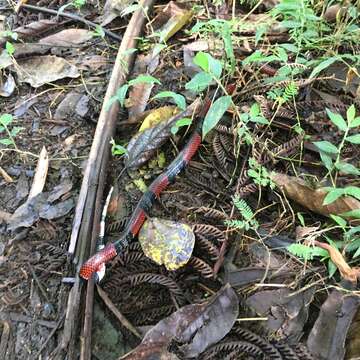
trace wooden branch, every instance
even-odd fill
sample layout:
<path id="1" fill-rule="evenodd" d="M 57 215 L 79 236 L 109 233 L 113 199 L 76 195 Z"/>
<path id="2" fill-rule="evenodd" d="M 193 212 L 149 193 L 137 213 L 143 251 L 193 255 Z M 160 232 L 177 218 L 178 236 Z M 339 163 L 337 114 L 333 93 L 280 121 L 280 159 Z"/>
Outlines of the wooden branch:
<path id="1" fill-rule="evenodd" d="M 108 157 L 109 151 L 109 143 L 110 139 L 113 135 L 119 110 L 119 106 L 118 102 L 113 103 L 109 109 L 106 108 L 110 98 L 114 96 L 118 88 L 125 83 L 130 68 L 134 59 L 134 54 L 129 54 L 129 49 L 136 47 L 137 39 L 140 35 L 146 19 L 144 15 L 143 10 L 139 9 L 133 15 L 124 34 L 117 56 L 101 110 L 83 179 L 75 213 L 70 242 L 68 251 L 77 267 L 76 274 L 78 274 L 79 267 L 89 255 L 89 240 L 92 233 L 94 213 L 94 204 L 96 198 L 102 198 L 103 187 L 98 188 L 101 170 Z M 75 283 L 69 294 L 67 309 L 61 346 L 62 349 L 67 349 L 69 358 L 75 353 L 74 348 L 75 344 L 80 305 L 81 282 L 78 275 L 76 276 Z M 155 0 L 143 0 L 141 3 L 143 9 L 149 9 Z M 91 328 L 91 318 L 87 318 L 87 328 Z"/>

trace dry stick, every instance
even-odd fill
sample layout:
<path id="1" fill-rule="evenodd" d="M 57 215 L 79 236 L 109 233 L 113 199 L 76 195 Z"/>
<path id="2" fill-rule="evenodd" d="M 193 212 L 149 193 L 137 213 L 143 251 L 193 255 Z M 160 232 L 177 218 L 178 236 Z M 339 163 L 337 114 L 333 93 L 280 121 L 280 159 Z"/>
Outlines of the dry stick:
<path id="1" fill-rule="evenodd" d="M 128 320 L 116 307 L 108 296 L 106 292 L 99 286 L 97 284 L 97 290 L 99 295 L 104 302 L 107 306 L 113 313 L 124 327 L 127 329 L 140 339 L 144 338 L 143 337 L 139 332 Z"/>
<path id="2" fill-rule="evenodd" d="M 85 19 L 84 18 L 74 14 L 67 12 L 61 12 L 54 10 L 42 7 L 40 7 L 32 5 L 25 4 L 21 6 L 21 8 L 34 12 L 40 12 L 49 14 L 57 16 L 61 16 L 75 21 L 80 22 L 90 27 L 95 29 L 99 25 L 95 23 Z M 114 39 L 114 40 L 121 41 L 121 37 L 111 31 L 108 30 L 104 28 L 102 28 L 105 34 L 110 37 Z"/>
<path id="3" fill-rule="evenodd" d="M 91 359 L 92 349 L 92 324 L 93 314 L 94 292 L 94 280 L 90 279 L 87 284 L 85 306 L 85 313 L 83 329 L 83 338 L 80 344 L 80 360 Z M 92 229 L 92 234 L 90 246 L 90 254 L 93 254 L 96 250 L 97 240 L 99 236 L 101 216 L 102 214 L 102 201 L 105 184 L 105 176 L 109 155 L 109 147 L 105 147 L 105 151 L 104 158 L 101 165 L 99 183 L 97 191 Z"/>
<path id="4" fill-rule="evenodd" d="M 145 21 L 145 17 L 142 10 L 137 10 L 133 15 L 124 34 L 123 39 L 118 52 L 115 64 L 107 90 L 97 125 L 84 176 L 76 208 L 71 237 L 68 251 L 73 256 L 76 248 L 76 257 L 73 261 L 78 264 L 83 262 L 85 258 L 85 250 L 91 230 L 91 221 L 93 213 L 93 207 L 96 195 L 96 189 L 99 177 L 100 167 L 104 157 L 103 154 L 108 147 L 110 138 L 114 131 L 119 109 L 118 102 L 113 103 L 108 111 L 106 107 L 111 97 L 114 96 L 118 88 L 125 83 L 128 69 L 124 69 L 124 63 L 130 67 L 134 58 L 134 54 L 130 54 L 127 50 L 136 47 L 136 38 L 139 37 Z M 71 350 L 69 344 L 70 340 L 76 341 L 75 328 L 79 311 L 81 286 L 79 277 L 77 276 L 73 287 L 69 294 L 68 303 L 61 348 Z M 143 0 L 141 3 L 143 8 L 150 8 L 155 0 Z M 77 244 L 79 238 L 79 244 Z"/>

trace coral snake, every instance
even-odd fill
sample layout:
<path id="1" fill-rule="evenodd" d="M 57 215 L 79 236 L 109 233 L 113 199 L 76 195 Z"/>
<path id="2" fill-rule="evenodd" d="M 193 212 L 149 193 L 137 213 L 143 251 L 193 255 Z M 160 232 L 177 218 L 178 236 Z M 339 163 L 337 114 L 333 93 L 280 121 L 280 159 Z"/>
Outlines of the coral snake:
<path id="1" fill-rule="evenodd" d="M 175 181 L 175 177 L 188 165 L 191 159 L 197 151 L 201 143 L 202 137 L 202 119 L 210 108 L 211 101 L 206 97 L 199 116 L 200 120 L 189 140 L 186 145 L 164 172 L 157 177 L 151 184 L 146 192 L 142 196 L 137 205 L 131 217 L 121 238 L 114 242 L 108 244 L 101 250 L 96 253 L 91 257 L 81 266 L 80 275 L 83 279 L 88 280 L 92 277 L 94 273 L 98 272 L 104 264 L 112 259 L 119 253 L 125 249 L 135 238 L 143 224 L 146 218 L 146 214 L 162 191 L 171 183 Z"/>

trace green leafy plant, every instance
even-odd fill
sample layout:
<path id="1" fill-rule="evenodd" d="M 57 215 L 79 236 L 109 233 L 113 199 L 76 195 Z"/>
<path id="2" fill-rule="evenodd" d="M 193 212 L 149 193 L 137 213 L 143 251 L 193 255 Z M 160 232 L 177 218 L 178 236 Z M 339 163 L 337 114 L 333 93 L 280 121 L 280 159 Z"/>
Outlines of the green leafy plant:
<path id="1" fill-rule="evenodd" d="M 170 97 L 181 110 L 185 110 L 186 108 L 186 101 L 184 96 L 171 91 L 164 91 L 157 94 L 153 97 L 153 99 L 168 98 Z"/>
<path id="2" fill-rule="evenodd" d="M 249 166 L 248 175 L 253 179 L 254 183 L 259 185 L 263 187 L 270 186 L 271 189 L 275 188 L 275 184 L 274 183 L 271 179 L 270 175 L 266 168 L 257 162 L 254 158 L 250 158 L 249 161 Z"/>
<path id="3" fill-rule="evenodd" d="M 188 126 L 191 125 L 192 121 L 192 119 L 190 118 L 182 118 L 184 119 L 179 119 L 175 124 L 175 125 L 171 127 L 171 133 L 174 135 L 178 132 L 180 127 Z"/>
<path id="4" fill-rule="evenodd" d="M 278 106 L 282 106 L 283 104 L 293 100 L 298 93 L 298 87 L 293 80 L 288 83 L 285 88 L 279 88 L 269 91 L 267 95 L 270 99 L 274 100 L 275 102 Z"/>
<path id="5" fill-rule="evenodd" d="M 114 139 L 111 139 L 110 143 L 111 145 L 111 149 L 112 155 L 123 155 L 128 153 L 126 148 L 121 145 L 115 143 Z"/>
<path id="6" fill-rule="evenodd" d="M 234 30 L 233 24 L 231 21 L 219 19 L 213 19 L 206 22 L 199 22 L 192 27 L 191 32 L 193 34 L 197 33 L 206 37 L 209 33 L 213 33 L 220 37 L 224 44 L 224 48 L 227 61 L 224 63 L 229 65 L 230 74 L 234 73 L 236 61 L 234 53 L 233 45 L 232 34 Z"/>
<path id="7" fill-rule="evenodd" d="M 203 70 L 196 74 L 185 86 L 186 89 L 197 93 L 203 91 L 213 82 L 217 84 L 225 94 L 225 95 L 217 99 L 210 107 L 206 115 L 203 123 L 202 134 L 203 138 L 216 126 L 224 114 L 233 102 L 231 98 L 227 93 L 226 90 L 222 84 L 220 79 L 223 71 L 222 65 L 220 61 L 212 57 L 210 54 L 202 52 L 198 52 L 193 61 L 197 65 Z"/>
<path id="8" fill-rule="evenodd" d="M 326 110 L 329 118 L 334 125 L 344 134 L 339 145 L 335 145 L 328 141 L 318 141 L 313 143 L 319 150 L 321 159 L 324 165 L 328 170 L 330 175 L 335 170 L 351 175 L 359 175 L 360 171 L 358 168 L 341 160 L 341 153 L 346 143 L 360 144 L 360 134 L 349 135 L 350 130 L 360 126 L 360 116 L 356 117 L 356 110 L 354 105 L 351 105 L 347 111 L 347 116 L 346 120 L 339 114 L 333 113 L 328 109 Z M 333 161 L 333 157 L 335 157 L 335 161 Z"/>
<path id="9" fill-rule="evenodd" d="M 110 109 L 111 105 L 115 102 L 118 101 L 123 108 L 125 101 L 125 100 L 129 87 L 132 86 L 142 83 L 155 84 L 162 84 L 159 80 L 154 77 L 150 75 L 146 75 L 142 74 L 143 75 L 140 75 L 134 79 L 129 81 L 118 89 L 115 95 L 116 96 L 111 97 L 109 101 L 106 106 L 107 110 Z"/>
<path id="10" fill-rule="evenodd" d="M 7 41 L 5 45 L 5 48 L 7 53 L 11 58 L 15 52 L 15 48 L 13 44 L 11 42 Z"/>
<path id="11" fill-rule="evenodd" d="M 2 133 L 6 134 L 4 138 L 0 138 L 0 144 L 7 146 L 12 145 L 16 150 L 17 148 L 14 138 L 18 135 L 17 134 L 24 128 L 15 126 L 11 128 L 10 127 L 11 123 L 13 122 L 13 118 L 11 114 L 4 114 L 0 116 L 0 134 Z"/>
<path id="12" fill-rule="evenodd" d="M 91 33 L 93 37 L 99 37 L 103 38 L 105 37 L 105 33 L 103 28 L 101 27 L 103 26 L 97 25 L 96 24 L 95 30 L 91 32 Z"/>
<path id="13" fill-rule="evenodd" d="M 259 222 L 255 219 L 255 215 L 254 213 L 250 207 L 246 202 L 244 199 L 240 199 L 237 195 L 233 199 L 233 203 L 240 213 L 242 217 L 242 220 L 226 220 L 224 224 L 232 228 L 241 229 L 247 230 L 252 229 L 256 230 L 259 226 Z"/>

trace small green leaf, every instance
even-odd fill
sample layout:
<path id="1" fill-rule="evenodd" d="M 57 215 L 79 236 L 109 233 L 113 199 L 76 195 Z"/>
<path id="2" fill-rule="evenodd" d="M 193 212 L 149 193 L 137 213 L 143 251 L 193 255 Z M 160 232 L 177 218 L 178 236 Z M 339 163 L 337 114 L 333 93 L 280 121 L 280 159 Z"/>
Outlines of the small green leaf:
<path id="1" fill-rule="evenodd" d="M 202 52 L 198 52 L 196 56 L 194 58 L 193 62 L 197 65 L 204 71 L 213 75 L 217 78 L 221 77 L 222 70 L 222 66 L 220 61 L 212 57 L 210 54 Z"/>
<path id="2" fill-rule="evenodd" d="M 319 142 L 314 142 L 314 145 L 320 150 L 326 153 L 337 154 L 338 152 L 338 150 L 336 146 L 331 143 L 327 141 L 317 141 Z"/>
<path id="3" fill-rule="evenodd" d="M 347 118 L 348 124 L 350 124 L 354 121 L 356 113 L 356 110 L 354 104 L 352 104 L 347 110 Z"/>
<path id="4" fill-rule="evenodd" d="M 6 53 L 7 51 L 8 55 L 12 56 L 14 54 L 15 50 L 15 48 L 12 43 L 8 42 L 7 41 L 5 47 L 6 49 Z"/>
<path id="5" fill-rule="evenodd" d="M 351 143 L 356 144 L 360 144 L 360 134 L 354 134 L 356 135 L 347 136 L 345 140 Z"/>
<path id="6" fill-rule="evenodd" d="M 348 127 L 347 124 L 341 115 L 332 112 L 328 109 L 326 109 L 326 111 L 329 117 L 333 124 L 334 124 L 341 130 L 345 132 L 346 131 Z"/>
<path id="7" fill-rule="evenodd" d="M 175 124 L 175 125 L 170 128 L 172 134 L 175 135 L 178 131 L 180 127 L 187 126 L 191 124 L 192 123 L 192 119 L 190 118 L 182 118 L 184 119 L 179 119 Z"/>
<path id="8" fill-rule="evenodd" d="M 259 115 L 260 113 L 260 107 L 258 103 L 254 103 L 251 107 L 249 113 L 251 117 L 255 117 Z"/>
<path id="9" fill-rule="evenodd" d="M 11 130 L 10 133 L 12 137 L 15 137 L 20 131 L 24 129 L 23 127 L 18 127 L 14 126 Z"/>
<path id="10" fill-rule="evenodd" d="M 328 205 L 332 203 L 338 199 L 340 197 L 345 194 L 345 193 L 344 189 L 337 189 L 337 188 L 328 192 L 328 193 L 325 197 L 323 201 L 323 206 Z"/>
<path id="11" fill-rule="evenodd" d="M 13 142 L 11 139 L 6 138 L 4 139 L 0 139 L 0 144 L 6 145 L 10 145 L 14 143 Z"/>
<path id="12" fill-rule="evenodd" d="M 154 99 L 164 98 L 167 97 L 171 97 L 179 108 L 182 110 L 185 110 L 186 108 L 186 103 L 185 98 L 183 95 L 170 91 L 163 91 L 154 96 Z"/>
<path id="13" fill-rule="evenodd" d="M 209 72 L 209 65 L 208 58 L 204 52 L 201 51 L 197 53 L 193 60 L 193 63 L 201 68 L 203 71 L 208 72 Z"/>
<path id="14" fill-rule="evenodd" d="M 360 188 L 355 186 L 349 186 L 345 188 L 344 189 L 345 194 L 353 197 L 359 200 L 360 200 Z"/>
<path id="15" fill-rule="evenodd" d="M 332 159 L 327 153 L 320 151 L 320 157 L 322 162 L 328 171 L 332 171 L 333 167 L 333 161 Z"/>
<path id="16" fill-rule="evenodd" d="M 230 96 L 222 96 L 213 103 L 207 113 L 205 117 L 204 122 L 202 128 L 203 137 L 204 139 L 207 134 L 207 133 L 213 129 L 218 123 L 231 104 L 232 100 Z"/>
<path id="17" fill-rule="evenodd" d="M 336 273 L 337 269 L 337 267 L 334 262 L 330 259 L 328 261 L 328 270 L 329 278 L 332 278 L 335 273 Z"/>
<path id="18" fill-rule="evenodd" d="M 346 217 L 350 217 L 358 219 L 360 219 L 360 209 L 355 209 L 341 214 L 339 215 Z"/>
<path id="19" fill-rule="evenodd" d="M 341 162 L 341 161 L 336 164 L 336 169 L 340 171 L 345 174 L 352 175 L 360 175 L 360 171 L 358 168 L 351 164 L 345 162 Z"/>
<path id="20" fill-rule="evenodd" d="M 201 73 L 197 73 L 185 86 L 185 89 L 198 93 L 204 90 L 209 86 L 212 81 L 212 76 L 209 74 L 205 72 L 199 72 Z"/>
<path id="21" fill-rule="evenodd" d="M 127 94 L 128 88 L 129 86 L 126 84 L 125 84 L 119 88 L 116 93 L 116 98 L 119 102 L 122 107 L 124 106 L 126 94 Z"/>
<path id="22" fill-rule="evenodd" d="M 114 139 L 111 139 L 110 143 L 112 147 L 111 146 L 111 151 L 113 155 L 120 155 L 127 154 L 127 149 L 124 147 L 120 145 L 115 143 Z"/>
<path id="23" fill-rule="evenodd" d="M 360 126 L 360 116 L 356 117 L 350 124 L 350 128 L 354 128 L 355 127 Z"/>
<path id="24" fill-rule="evenodd" d="M 131 86 L 142 83 L 153 84 L 159 84 L 160 86 L 161 82 L 158 79 L 150 75 L 145 75 L 143 74 L 138 76 L 134 79 L 129 81 L 128 84 Z"/>
<path id="25" fill-rule="evenodd" d="M 317 76 L 321 71 L 328 67 L 332 64 L 339 60 L 338 59 L 337 57 L 330 57 L 323 61 L 318 64 L 313 70 L 309 78 L 313 78 Z"/>
<path id="26" fill-rule="evenodd" d="M 13 120 L 13 118 L 11 114 L 4 114 L 0 116 L 0 123 L 4 126 L 6 126 L 10 124 Z"/>
<path id="27" fill-rule="evenodd" d="M 330 215 L 330 216 L 339 226 L 344 227 L 345 227 L 347 223 L 346 220 L 345 220 L 339 216 L 331 214 Z"/>

